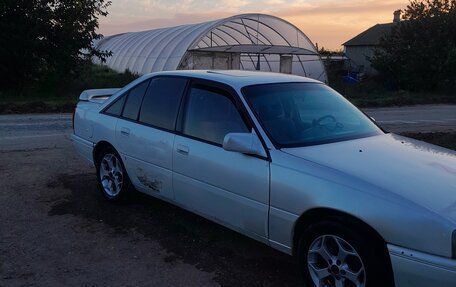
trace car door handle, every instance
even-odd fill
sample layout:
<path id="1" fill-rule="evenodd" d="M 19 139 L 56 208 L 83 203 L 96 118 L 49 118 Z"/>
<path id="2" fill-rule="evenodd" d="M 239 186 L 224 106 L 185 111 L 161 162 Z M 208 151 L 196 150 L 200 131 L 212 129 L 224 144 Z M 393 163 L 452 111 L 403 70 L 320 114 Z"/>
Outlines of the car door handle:
<path id="1" fill-rule="evenodd" d="M 126 128 L 121 128 L 121 134 L 125 136 L 129 136 L 130 134 L 130 129 Z"/>
<path id="2" fill-rule="evenodd" d="M 184 155 L 188 155 L 189 151 L 189 148 L 186 146 L 178 144 L 176 149 L 178 150 L 176 151 Z"/>

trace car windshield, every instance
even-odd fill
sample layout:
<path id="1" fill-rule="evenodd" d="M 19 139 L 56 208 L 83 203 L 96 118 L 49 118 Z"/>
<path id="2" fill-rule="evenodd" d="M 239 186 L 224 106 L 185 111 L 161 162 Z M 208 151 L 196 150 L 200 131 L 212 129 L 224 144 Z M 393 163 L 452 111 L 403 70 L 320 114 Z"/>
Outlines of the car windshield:
<path id="1" fill-rule="evenodd" d="M 281 147 L 295 147 L 322 144 L 353 139 L 375 135 L 383 133 L 372 121 L 342 96 L 324 84 L 314 83 L 280 83 L 259 85 L 243 87 L 242 91 L 246 99 L 264 128 L 275 144 Z"/>

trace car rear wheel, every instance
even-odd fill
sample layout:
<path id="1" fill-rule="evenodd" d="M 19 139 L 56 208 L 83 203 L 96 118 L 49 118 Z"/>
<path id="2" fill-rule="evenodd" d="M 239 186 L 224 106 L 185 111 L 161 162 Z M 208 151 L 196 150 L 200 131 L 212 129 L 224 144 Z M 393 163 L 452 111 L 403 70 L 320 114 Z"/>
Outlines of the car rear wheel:
<path id="1" fill-rule="evenodd" d="M 105 147 L 99 154 L 97 158 L 96 164 L 97 174 L 98 183 L 99 187 L 103 194 L 108 200 L 115 201 L 119 200 L 125 197 L 130 191 L 131 187 L 131 183 L 127 174 L 124 166 L 120 156 L 113 147 Z"/>
<path id="2" fill-rule="evenodd" d="M 307 284 L 307 286 L 326 287 L 384 287 L 393 286 L 389 272 L 388 263 L 385 259 L 384 248 L 374 237 L 365 232 L 355 232 L 353 228 L 341 223 L 326 221 L 317 223 L 312 225 L 304 231 L 299 241 L 297 256 Z"/>

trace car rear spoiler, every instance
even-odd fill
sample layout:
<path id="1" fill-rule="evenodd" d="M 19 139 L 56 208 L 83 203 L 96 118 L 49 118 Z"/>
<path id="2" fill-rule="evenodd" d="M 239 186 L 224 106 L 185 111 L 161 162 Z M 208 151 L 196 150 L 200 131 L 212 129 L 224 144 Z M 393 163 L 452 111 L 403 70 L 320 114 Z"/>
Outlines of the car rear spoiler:
<path id="1" fill-rule="evenodd" d="M 115 93 L 121 89 L 119 88 L 110 88 L 106 89 L 96 89 L 84 90 L 80 95 L 79 100 L 82 101 L 87 101 L 99 103 L 102 103 Z"/>

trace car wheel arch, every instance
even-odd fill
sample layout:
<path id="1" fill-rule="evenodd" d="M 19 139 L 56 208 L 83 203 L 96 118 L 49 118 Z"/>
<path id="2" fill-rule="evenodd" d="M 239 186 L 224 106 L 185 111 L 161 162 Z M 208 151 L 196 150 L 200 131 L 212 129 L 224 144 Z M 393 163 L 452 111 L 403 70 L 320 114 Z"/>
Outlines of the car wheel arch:
<path id="1" fill-rule="evenodd" d="M 351 227 L 354 227 L 362 230 L 368 234 L 379 243 L 383 244 L 387 254 L 386 242 L 382 236 L 371 226 L 362 220 L 351 214 L 341 211 L 335 209 L 327 208 L 313 208 L 305 212 L 299 217 L 294 226 L 293 232 L 292 251 L 294 256 L 296 253 L 298 244 L 300 237 L 305 230 L 313 224 L 319 222 L 326 220 L 333 220 L 340 223 L 344 223 Z"/>
<path id="2" fill-rule="evenodd" d="M 93 161 L 96 166 L 98 159 L 100 152 L 109 147 L 112 148 L 117 151 L 113 145 L 106 141 L 102 141 L 104 140 L 100 141 L 94 146 L 93 153 Z"/>
<path id="3" fill-rule="evenodd" d="M 327 225 L 333 223 L 333 226 L 339 226 L 338 230 L 334 234 L 329 231 L 334 229 L 327 229 L 323 234 L 340 236 L 340 228 L 345 228 L 348 232 L 340 238 L 345 239 L 345 235 L 349 238 L 348 244 L 352 244 L 351 240 L 360 243 L 360 236 L 364 247 L 360 249 L 366 251 L 366 245 L 369 250 L 374 250 L 372 254 L 365 253 L 363 258 L 370 262 L 370 268 L 368 272 L 374 272 L 372 277 L 376 283 L 378 278 L 383 278 L 380 284 L 382 286 L 396 286 L 394 282 L 395 278 L 390 256 L 386 242 L 380 234 L 371 226 L 357 217 L 346 212 L 335 209 L 323 207 L 324 208 L 316 208 L 308 210 L 301 215 L 296 222 L 293 234 L 293 241 L 292 252 L 300 268 L 307 268 L 302 265 L 302 259 L 304 255 L 303 250 L 307 255 L 308 249 L 303 249 L 303 242 L 313 242 L 309 240 L 319 228 L 321 233 L 322 223 Z M 378 266 L 372 264 L 372 258 L 376 258 Z M 382 270 L 380 276 L 377 272 L 380 265 Z M 355 237 L 349 235 L 351 232 Z M 306 229 L 310 233 L 305 233 Z M 380 286 L 375 284 L 372 286 Z M 369 282 L 367 285 L 370 286 Z"/>

